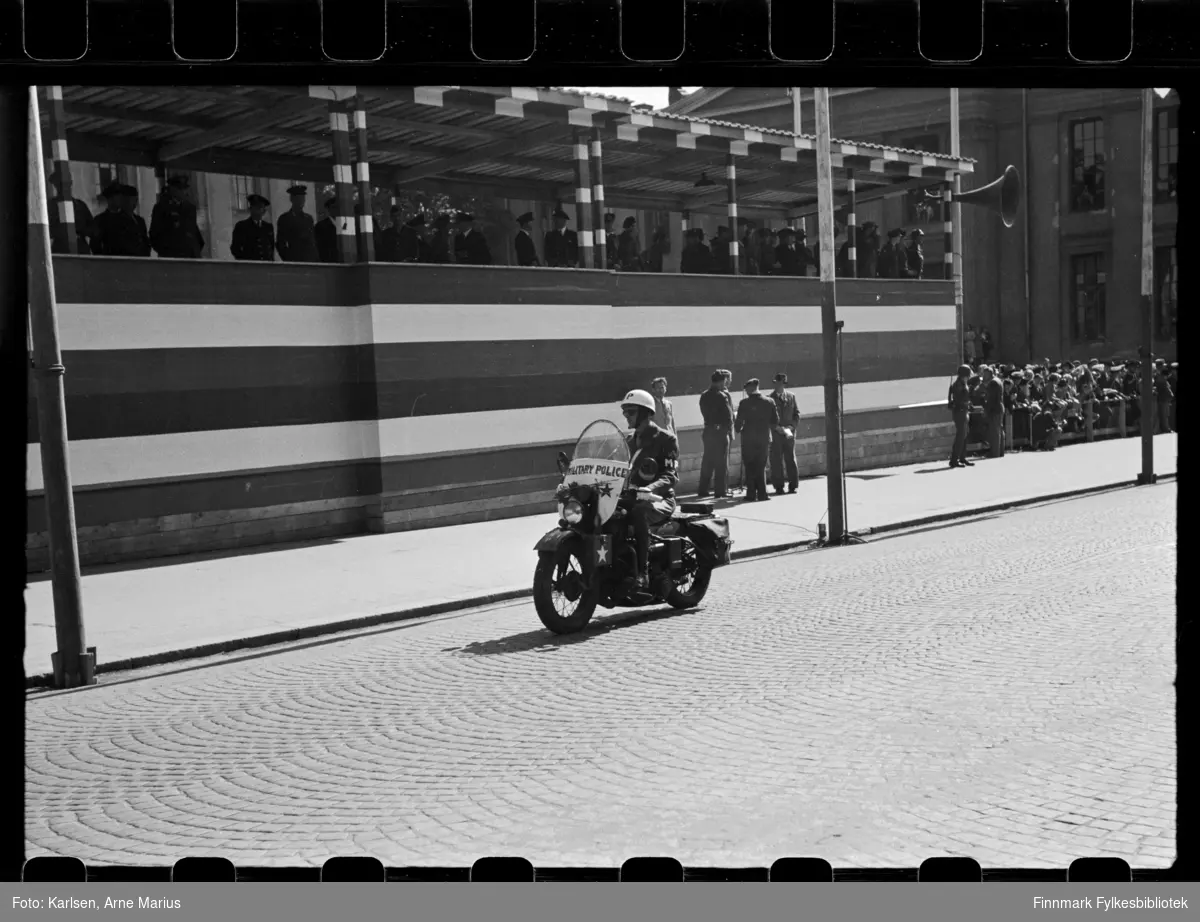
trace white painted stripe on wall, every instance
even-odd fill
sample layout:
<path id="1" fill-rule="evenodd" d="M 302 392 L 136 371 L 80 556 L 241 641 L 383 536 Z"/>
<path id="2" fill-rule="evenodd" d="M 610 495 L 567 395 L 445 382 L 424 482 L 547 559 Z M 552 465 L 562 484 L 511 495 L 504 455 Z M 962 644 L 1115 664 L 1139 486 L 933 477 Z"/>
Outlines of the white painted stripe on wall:
<path id="1" fill-rule="evenodd" d="M 820 334 L 820 306 L 763 306 L 748 309 L 734 306 L 564 305 L 377 304 L 372 306 L 108 305 L 62 303 L 59 307 L 60 340 L 64 350 L 79 351 L 185 348 L 315 346 L 341 346 L 380 343 L 579 339 L 597 340 L 657 337 Z M 838 314 L 848 332 L 887 332 L 956 330 L 955 306 L 951 304 L 891 306 L 876 305 L 838 306 Z M 581 244 L 590 239 L 590 232 L 580 231 Z"/>
<path id="2" fill-rule="evenodd" d="M 81 486 L 176 478 L 299 465 L 450 453 L 474 452 L 517 445 L 529 445 L 573 440 L 593 420 L 606 417 L 619 422 L 616 399 L 602 404 L 534 408 L 369 421 L 214 431 L 70 442 L 70 460 L 73 483 Z M 845 385 L 845 413 L 944 402 L 949 376 Z M 703 425 L 697 395 L 670 397 L 679 429 L 697 428 Z M 791 388 L 803 416 L 823 416 L 823 387 Z M 43 489 L 39 445 L 27 445 L 27 490 Z M 764 380 L 772 373 L 769 368 L 758 373 Z"/>

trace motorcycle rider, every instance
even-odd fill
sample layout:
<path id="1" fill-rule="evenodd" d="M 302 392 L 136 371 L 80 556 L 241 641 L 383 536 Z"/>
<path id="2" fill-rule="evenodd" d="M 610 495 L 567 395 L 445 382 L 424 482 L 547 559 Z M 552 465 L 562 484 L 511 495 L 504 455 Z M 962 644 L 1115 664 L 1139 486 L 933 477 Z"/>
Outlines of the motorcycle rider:
<path id="1" fill-rule="evenodd" d="M 637 569 L 635 578 L 638 589 L 646 589 L 649 584 L 649 555 L 651 526 L 669 520 L 676 509 L 674 488 L 678 481 L 678 442 L 673 434 L 655 424 L 652 418 L 657 410 L 654 398 L 648 391 L 635 389 L 628 392 L 620 404 L 627 424 L 633 430 L 628 439 L 631 454 L 630 487 L 636 490 L 636 498 L 629 510 L 629 519 L 635 534 Z M 649 458 L 657 464 L 652 480 L 639 473 L 639 466 Z"/>

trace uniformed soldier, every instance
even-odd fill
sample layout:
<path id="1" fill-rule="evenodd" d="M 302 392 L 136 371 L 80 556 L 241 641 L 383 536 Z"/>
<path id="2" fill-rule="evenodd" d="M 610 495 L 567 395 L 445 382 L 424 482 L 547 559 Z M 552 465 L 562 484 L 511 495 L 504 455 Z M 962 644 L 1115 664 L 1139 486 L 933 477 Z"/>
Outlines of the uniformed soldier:
<path id="1" fill-rule="evenodd" d="M 314 225 L 314 236 L 319 260 L 324 263 L 336 263 L 341 262 L 338 245 L 338 236 L 336 219 L 339 215 L 339 207 L 336 197 L 331 197 L 324 202 L 324 216 Z"/>
<path id="2" fill-rule="evenodd" d="M 906 256 L 901 249 L 898 238 L 902 238 L 905 230 L 897 228 L 887 231 L 888 242 L 881 248 L 878 258 L 878 277 L 884 279 L 892 279 L 902 277 L 899 271 L 899 258 Z"/>
<path id="3" fill-rule="evenodd" d="M 131 185 L 121 185 L 122 195 L 121 204 L 122 210 L 131 221 L 135 227 L 138 251 L 135 255 L 146 257 L 151 256 L 151 248 L 146 223 L 137 211 L 139 194 L 137 188 Z"/>
<path id="4" fill-rule="evenodd" d="M 732 240 L 730 229 L 726 226 L 722 225 L 717 228 L 717 235 L 711 246 L 712 263 L 710 271 L 714 274 L 732 274 L 730 263 L 730 244 Z"/>
<path id="5" fill-rule="evenodd" d="M 380 262 L 399 262 L 398 248 L 399 244 L 399 235 L 401 227 L 400 218 L 402 210 L 397 204 L 390 207 L 390 223 L 379 235 L 379 241 L 376 248 L 376 260 Z"/>
<path id="6" fill-rule="evenodd" d="M 421 233 L 425 226 L 425 216 L 423 212 L 409 219 L 399 230 L 397 235 L 396 254 L 397 262 L 416 263 L 421 261 L 421 248 L 422 240 Z"/>
<path id="7" fill-rule="evenodd" d="M 275 236 L 274 229 L 269 221 L 263 219 L 269 203 L 268 199 L 258 194 L 250 194 L 247 199 L 251 216 L 235 224 L 230 251 L 236 260 L 274 262 L 275 252 Z"/>
<path id="8" fill-rule="evenodd" d="M 802 254 L 797 250 L 796 238 L 797 232 L 791 228 L 785 227 L 779 231 L 780 242 L 776 249 L 777 274 L 792 276 L 806 274 L 806 265 L 802 261 Z"/>
<path id="9" fill-rule="evenodd" d="M 456 216 L 460 231 L 455 237 L 455 252 L 456 262 L 461 263 L 479 265 L 490 265 L 492 261 L 490 250 L 483 235 L 476 226 L 474 216 L 468 213 L 461 212 Z"/>
<path id="10" fill-rule="evenodd" d="M 94 237 L 92 243 L 92 252 L 98 255 L 115 256 L 135 256 L 142 255 L 141 245 L 137 226 L 123 210 L 122 203 L 124 193 L 122 184 L 113 181 L 103 190 L 102 195 L 107 201 L 107 210 L 98 214 L 94 220 Z"/>
<path id="11" fill-rule="evenodd" d="M 717 499 L 727 497 L 728 458 L 734 420 L 730 397 L 725 389 L 725 379 L 722 369 L 712 373 L 710 387 L 698 399 L 704 425 L 702 436 L 703 451 L 698 496 L 703 498 L 710 494 L 710 486 L 714 486 Z"/>
<path id="12" fill-rule="evenodd" d="M 909 244 L 903 255 L 905 260 L 905 278 L 922 279 L 924 260 L 923 251 L 921 247 L 921 239 L 924 235 L 922 229 L 918 228 L 913 230 L 909 236 Z"/>
<path id="13" fill-rule="evenodd" d="M 173 176 L 168 181 L 165 191 L 153 209 L 149 232 L 149 241 L 154 250 L 162 258 L 199 258 L 204 245 L 204 240 L 198 229 L 195 206 L 184 197 L 189 185 L 187 176 Z"/>
<path id="14" fill-rule="evenodd" d="M 449 227 L 450 223 L 450 218 L 448 214 L 441 214 L 435 219 L 433 237 L 430 245 L 431 255 L 431 261 L 436 264 L 446 264 L 455 262 L 455 255 Z"/>
<path id="15" fill-rule="evenodd" d="M 795 455 L 795 442 L 800 416 L 796 399 L 787 389 L 787 375 L 779 372 L 774 379 L 775 388 L 770 398 L 778 413 L 778 427 L 771 442 L 770 454 L 771 479 L 776 495 L 783 494 L 785 469 L 789 493 L 795 493 L 798 488 L 798 468 Z"/>
<path id="16" fill-rule="evenodd" d="M 617 252 L 615 228 L 615 213 L 611 213 L 604 214 L 604 226 L 606 246 L 606 257 L 607 269 L 612 270 L 616 268 L 617 264 Z"/>
<path id="17" fill-rule="evenodd" d="M 614 265 L 622 271 L 641 271 L 640 246 L 638 237 L 636 219 L 629 215 L 623 222 L 623 231 L 616 239 L 608 244 L 608 250 L 615 249 L 617 256 Z"/>
<path id="18" fill-rule="evenodd" d="M 316 244 L 313 218 L 304 211 L 307 192 L 307 187 L 303 185 L 294 185 L 287 190 L 291 200 L 291 209 L 278 218 L 276 226 L 276 247 L 283 262 L 316 262 L 320 260 Z"/>
<path id="19" fill-rule="evenodd" d="M 703 241 L 704 233 L 702 229 L 694 228 L 687 231 L 688 240 L 681 255 L 681 272 L 688 274 L 711 274 L 713 270 L 712 263 L 712 254 Z"/>
<path id="20" fill-rule="evenodd" d="M 525 267 L 532 267 L 540 265 L 536 250 L 530 231 L 534 216 L 532 212 L 526 212 L 516 218 L 519 229 L 514 242 L 518 265 Z"/>
<path id="21" fill-rule="evenodd" d="M 554 267 L 577 268 L 579 263 L 578 241 L 576 232 L 566 227 L 570 216 L 559 207 L 553 214 L 555 228 L 547 232 L 544 238 L 544 250 L 547 266 Z"/>
<path id="22" fill-rule="evenodd" d="M 861 278 L 875 279 L 877 275 L 880 244 L 878 226 L 875 222 L 868 221 L 862 227 L 856 245 L 856 277 Z"/>
<path id="23" fill-rule="evenodd" d="M 743 387 L 747 395 L 739 404 L 734 428 L 741 434 L 741 453 L 747 483 L 745 498 L 747 502 L 768 500 L 765 475 L 772 433 L 779 427 L 779 418 L 775 404 L 759 392 L 759 380 L 754 378 L 747 381 Z"/>

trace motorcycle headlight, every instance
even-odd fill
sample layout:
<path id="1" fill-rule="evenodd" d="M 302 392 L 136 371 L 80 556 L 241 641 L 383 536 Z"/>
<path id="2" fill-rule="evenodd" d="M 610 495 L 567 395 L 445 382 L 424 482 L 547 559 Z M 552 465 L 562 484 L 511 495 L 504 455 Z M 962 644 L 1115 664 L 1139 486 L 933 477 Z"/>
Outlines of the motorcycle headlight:
<path id="1" fill-rule="evenodd" d="M 570 524 L 577 524 L 581 522 L 583 518 L 583 509 L 579 502 L 574 499 L 570 499 L 564 506 L 563 517 L 566 522 Z"/>

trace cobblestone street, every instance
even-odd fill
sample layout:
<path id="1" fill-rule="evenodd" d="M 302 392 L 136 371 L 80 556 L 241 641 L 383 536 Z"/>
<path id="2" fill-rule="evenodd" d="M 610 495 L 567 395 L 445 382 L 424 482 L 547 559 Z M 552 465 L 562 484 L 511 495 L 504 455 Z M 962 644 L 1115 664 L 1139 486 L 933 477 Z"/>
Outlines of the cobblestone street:
<path id="1" fill-rule="evenodd" d="M 688 866 L 766 866 L 786 855 L 820 855 L 837 867 L 912 866 L 935 854 L 971 855 L 985 866 L 1060 867 L 1083 855 L 1119 855 L 1136 867 L 1168 867 L 1175 856 L 1175 667 L 1176 485 L 1172 482 L 1057 503 L 841 549 L 792 553 L 721 569 L 701 610 L 602 613 L 584 635 L 558 639 L 542 629 L 529 602 L 515 603 L 260 658 L 56 694 L 34 694 L 27 703 L 27 833 L 30 854 L 70 854 L 92 863 L 166 864 L 186 854 L 222 854 L 238 864 L 319 864 L 332 855 L 372 854 L 388 865 L 467 865 L 484 855 L 522 855 L 539 866 L 616 865 L 634 855 L 672 855 Z"/>

